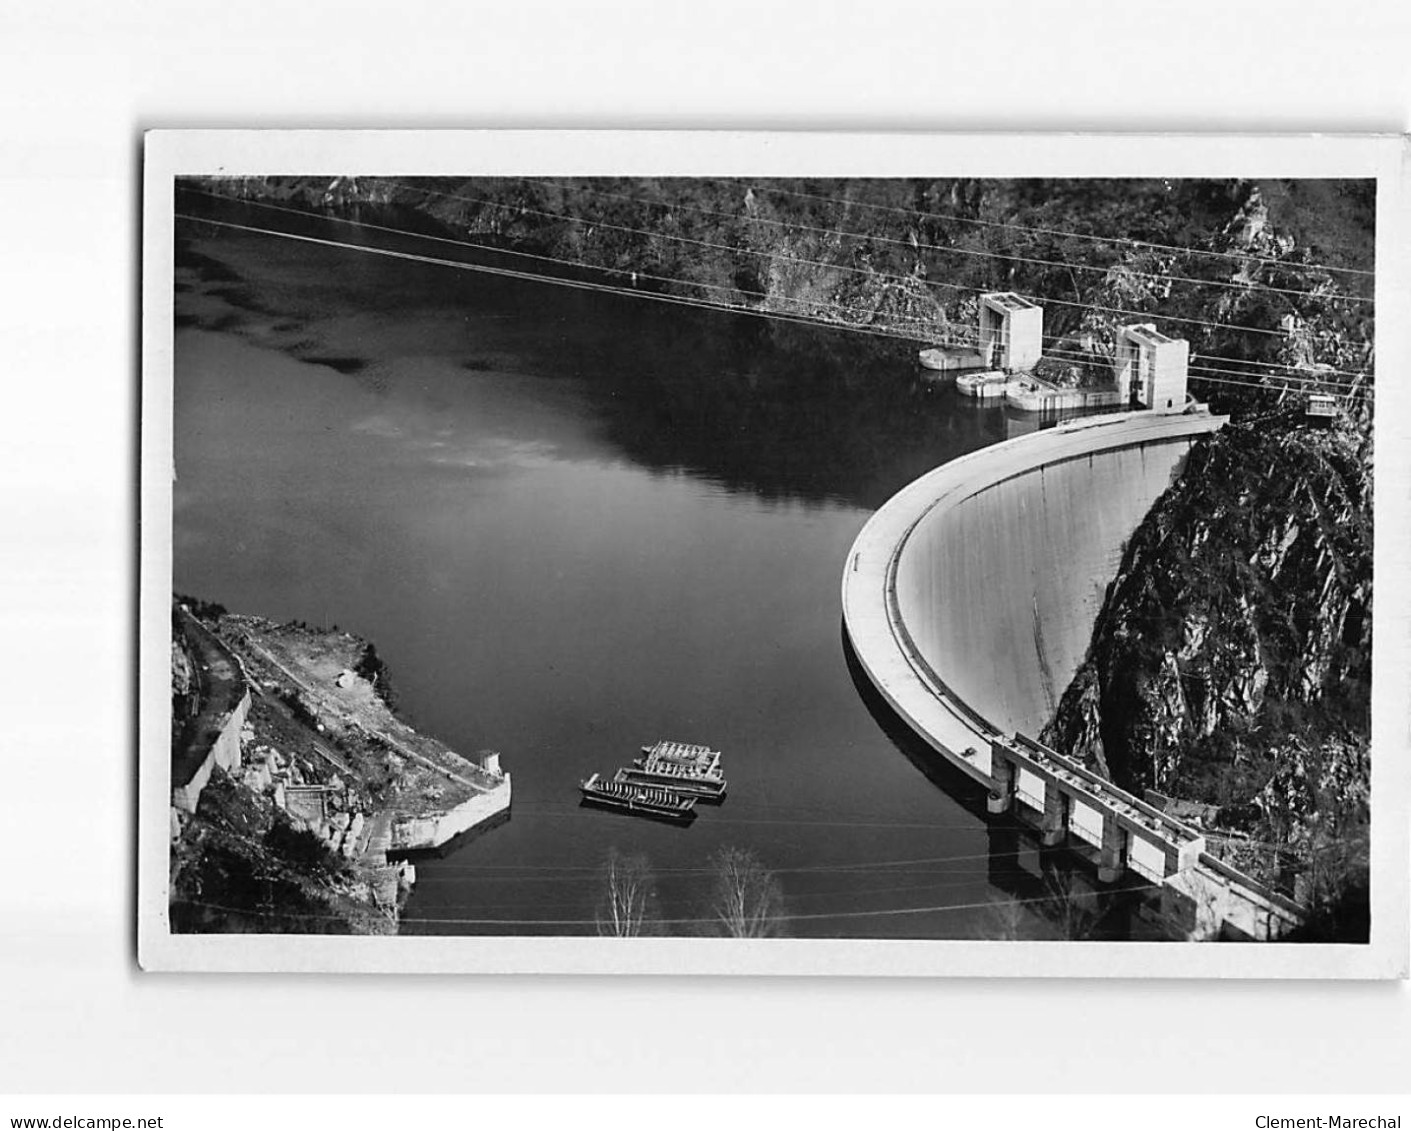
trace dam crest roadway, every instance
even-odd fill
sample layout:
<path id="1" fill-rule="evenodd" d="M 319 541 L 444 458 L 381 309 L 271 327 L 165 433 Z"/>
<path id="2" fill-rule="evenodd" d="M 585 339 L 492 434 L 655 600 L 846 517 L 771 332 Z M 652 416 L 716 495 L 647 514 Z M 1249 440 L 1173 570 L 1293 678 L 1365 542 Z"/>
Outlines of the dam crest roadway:
<path id="1" fill-rule="evenodd" d="M 1125 543 L 1178 472 L 1192 445 L 1227 421 L 1192 405 L 1182 412 L 1138 411 L 1079 419 L 1010 440 L 945 463 L 902 489 L 870 518 L 849 550 L 842 581 L 843 622 L 862 669 L 893 710 L 935 751 L 989 791 L 990 813 L 1013 813 L 1040 832 L 1045 845 L 1063 845 L 1097 866 L 1100 881 L 1113 882 L 1130 869 L 1158 891 L 1162 918 L 1178 937 L 1277 939 L 1303 919 L 1300 906 L 1207 853 L 1203 834 L 1031 738 L 1043 728 L 1085 656 L 1107 587 L 1119 567 Z"/>

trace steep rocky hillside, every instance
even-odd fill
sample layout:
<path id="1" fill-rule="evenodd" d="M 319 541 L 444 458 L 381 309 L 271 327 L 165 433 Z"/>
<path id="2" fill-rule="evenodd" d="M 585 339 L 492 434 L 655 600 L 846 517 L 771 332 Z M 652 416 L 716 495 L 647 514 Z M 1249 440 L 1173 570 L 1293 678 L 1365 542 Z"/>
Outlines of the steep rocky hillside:
<path id="1" fill-rule="evenodd" d="M 252 202 L 244 222 L 289 227 L 304 213 L 340 218 L 338 238 L 372 241 L 411 230 L 454 242 L 513 251 L 515 268 L 549 276 L 595 272 L 614 284 L 703 302 L 841 324 L 918 341 L 964 341 L 973 330 L 977 291 L 1012 288 L 1045 300 L 1045 331 L 1054 347 L 1085 354 L 1084 343 L 1106 341 L 1115 325 L 1149 317 L 1191 340 L 1194 355 L 1223 359 L 1199 393 L 1219 406 L 1243 407 L 1248 392 L 1228 378 L 1261 361 L 1361 371 L 1371 363 L 1372 307 L 1329 297 L 1336 293 L 1370 297 L 1370 275 L 1324 270 L 1320 263 L 1370 271 L 1373 183 L 1138 180 L 531 178 L 255 177 L 184 181 L 179 206 L 192 215 L 223 205 L 207 193 Z M 461 254 L 448 242 L 427 242 L 425 254 Z"/>
<path id="2" fill-rule="evenodd" d="M 1331 854 L 1359 853 L 1367 819 L 1372 577 L 1370 446 L 1354 428 L 1310 428 L 1289 412 L 1230 425 L 1195 448 L 1179 478 L 1133 535 L 1095 628 L 1090 652 L 1043 737 L 1131 790 L 1151 789 L 1218 808 L 1209 825 L 1230 834 L 1227 849 L 1268 878 L 1295 884 L 1310 899 Z"/>
<path id="3" fill-rule="evenodd" d="M 231 614 L 218 604 L 182 598 L 193 619 L 173 618 L 173 719 L 185 719 L 205 693 L 201 658 L 191 641 L 202 633 L 232 656 L 250 690 L 250 708 L 240 732 L 239 764 L 213 770 L 192 813 L 174 806 L 170 870 L 172 927 L 175 932 L 336 933 L 395 934 L 400 908 L 415 874 L 404 862 L 389 862 L 378 829 L 387 830 L 395 815 L 419 813 L 444 792 L 436 776 L 390 747 L 388 735 L 412 753 L 440 751 L 441 745 L 401 724 L 390 711 L 392 695 L 385 667 L 370 643 L 348 633 Z M 189 742 L 188 728 L 173 726 L 173 753 L 178 759 Z"/>

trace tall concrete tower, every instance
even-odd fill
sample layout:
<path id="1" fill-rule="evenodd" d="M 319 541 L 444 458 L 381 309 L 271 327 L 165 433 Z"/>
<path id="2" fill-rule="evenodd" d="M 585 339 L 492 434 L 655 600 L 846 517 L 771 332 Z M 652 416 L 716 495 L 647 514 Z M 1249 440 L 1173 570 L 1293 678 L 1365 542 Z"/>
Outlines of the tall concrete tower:
<path id="1" fill-rule="evenodd" d="M 1153 323 L 1125 325 L 1118 333 L 1114 365 L 1118 389 L 1123 390 L 1131 406 L 1147 408 L 1162 412 L 1184 410 L 1187 392 L 1189 345 L 1185 339 L 1172 339 L 1156 330 Z"/>
<path id="2" fill-rule="evenodd" d="M 978 332 L 980 353 L 985 365 L 1010 371 L 1032 369 L 1042 357 L 1043 327 L 1043 311 L 1041 307 L 1012 292 L 993 292 L 981 295 Z"/>

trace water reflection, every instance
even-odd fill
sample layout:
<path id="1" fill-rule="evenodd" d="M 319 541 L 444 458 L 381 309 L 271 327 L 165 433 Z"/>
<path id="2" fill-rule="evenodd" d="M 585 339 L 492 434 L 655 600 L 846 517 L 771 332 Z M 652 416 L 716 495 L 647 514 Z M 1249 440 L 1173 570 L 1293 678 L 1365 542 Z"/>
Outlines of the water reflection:
<path id="1" fill-rule="evenodd" d="M 1133 938 L 1134 916 L 1144 897 L 1135 878 L 1125 885 L 1098 885 L 1092 864 L 1066 848 L 1045 848 L 1038 833 L 1009 815 L 990 816 L 987 809 L 987 792 L 917 735 L 897 714 L 868 678 L 843 628 L 841 632 L 841 647 L 859 699 L 891 742 L 929 780 L 985 823 L 987 854 L 986 876 L 992 888 L 991 905 L 977 917 L 976 932 L 982 937 L 1071 940 L 1093 939 L 1122 940 Z"/>
<path id="2" fill-rule="evenodd" d="M 270 286 L 222 285 L 183 299 L 182 313 L 196 325 L 238 332 L 306 360 L 355 374 L 403 350 L 452 360 L 469 374 L 491 370 L 575 381 L 591 377 L 602 436 L 643 467 L 691 472 L 733 490 L 753 491 L 763 497 L 833 501 L 873 509 L 902 486 L 938 462 L 1006 437 L 1007 427 L 1002 410 L 976 410 L 947 383 L 936 387 L 921 379 L 913 344 L 738 315 L 662 306 L 630 297 L 555 290 L 548 310 L 543 285 L 376 258 L 350 272 L 347 252 L 307 245 L 283 246 L 277 241 L 184 223 L 178 227 L 178 266 L 207 281 L 231 276 L 230 261 L 276 267 Z M 309 334 L 309 327 L 330 310 L 331 300 L 382 318 L 377 340 L 364 335 L 332 342 Z M 412 240 L 281 214 L 279 227 L 346 241 L 428 251 Z M 205 201 L 203 213 L 248 223 L 269 224 L 257 210 Z M 496 256 L 436 245 L 434 254 L 493 265 Z M 292 265 L 325 263 L 328 272 L 312 287 L 301 281 Z M 484 329 L 487 316 L 501 323 L 495 349 L 470 329 Z M 458 308 L 467 316 L 449 323 L 444 315 Z"/>
<path id="3" fill-rule="evenodd" d="M 412 720 L 462 750 L 498 748 L 514 778 L 514 820 L 420 867 L 407 930 L 450 933 L 592 933 L 592 876 L 611 849 L 646 854 L 657 871 L 662 904 L 682 921 L 699 916 L 701 870 L 722 846 L 747 847 L 781 878 L 796 935 L 972 938 L 992 898 L 1007 898 L 1028 858 L 995 854 L 978 790 L 883 715 L 839 642 L 838 582 L 846 551 L 872 508 L 934 465 L 1007 436 L 1005 413 L 961 404 L 952 389 L 925 384 L 906 350 L 824 331 L 649 304 L 184 224 L 177 234 L 175 587 L 249 613 L 335 623 L 377 641 Z M 659 737 L 709 742 L 727 753 L 731 800 L 684 831 L 578 808 L 578 783 Z"/>

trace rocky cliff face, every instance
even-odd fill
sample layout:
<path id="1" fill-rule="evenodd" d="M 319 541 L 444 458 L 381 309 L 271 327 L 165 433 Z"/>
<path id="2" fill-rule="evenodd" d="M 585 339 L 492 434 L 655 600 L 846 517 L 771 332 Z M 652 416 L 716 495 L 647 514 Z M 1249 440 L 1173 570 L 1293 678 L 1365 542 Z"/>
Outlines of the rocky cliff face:
<path id="1" fill-rule="evenodd" d="M 1362 454 L 1353 433 L 1290 426 L 1286 416 L 1230 426 L 1195 447 L 1180 477 L 1133 536 L 1096 627 L 1090 654 L 1062 701 L 1048 735 L 1127 788 L 1185 789 L 1223 803 L 1200 774 L 1201 752 L 1218 736 L 1233 730 L 1246 733 L 1286 712 L 1328 729 L 1365 729 L 1370 668 L 1371 524 L 1369 488 Z"/>
<path id="2" fill-rule="evenodd" d="M 1372 582 L 1372 535 L 1368 445 L 1355 430 L 1310 428 L 1288 413 L 1229 426 L 1194 448 L 1182 473 L 1131 539 L 1095 629 L 1089 654 L 1042 737 L 1135 792 L 1145 788 L 1222 807 L 1220 824 L 1305 855 L 1317 841 L 1337 840 L 1366 822 Z"/>

